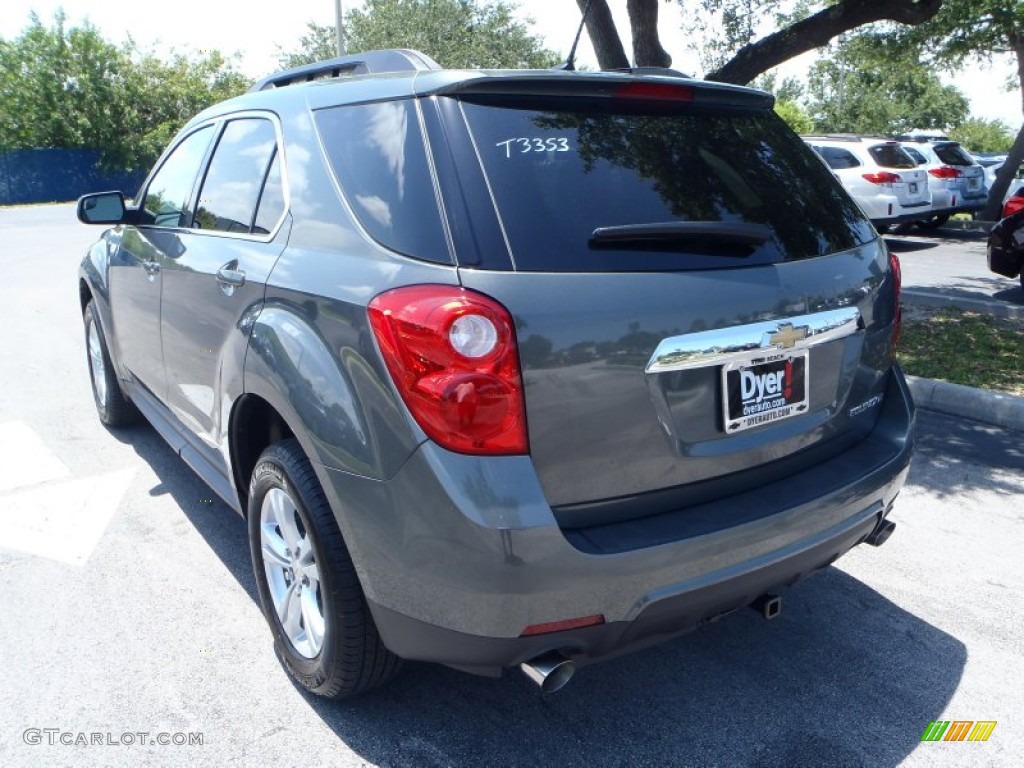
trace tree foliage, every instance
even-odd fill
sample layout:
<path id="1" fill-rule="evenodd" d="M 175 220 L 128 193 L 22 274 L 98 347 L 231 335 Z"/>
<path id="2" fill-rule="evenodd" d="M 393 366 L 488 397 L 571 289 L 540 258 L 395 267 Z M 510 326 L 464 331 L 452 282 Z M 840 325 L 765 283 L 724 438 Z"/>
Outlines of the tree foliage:
<path id="1" fill-rule="evenodd" d="M 43 24 L 35 13 L 30 14 L 29 24 L 17 38 L 0 42 L 0 150 L 48 147 L 100 149 L 106 166 L 129 170 L 150 164 L 184 122 L 206 106 L 245 90 L 249 82 L 216 50 L 197 57 L 178 55 L 166 62 L 128 42 L 120 46 L 107 41 L 89 22 L 68 28 L 64 13 L 58 10 L 50 27 Z"/>
<path id="2" fill-rule="evenodd" d="M 950 137 L 974 152 L 987 152 L 1004 153 L 1008 152 L 1013 142 L 1014 137 L 1008 126 L 1000 120 L 988 120 L 977 118 L 972 118 L 965 121 L 950 131 Z"/>
<path id="3" fill-rule="evenodd" d="M 963 122 L 969 113 L 969 101 L 957 88 L 942 83 L 933 68 L 921 62 L 916 49 L 880 30 L 873 30 L 854 35 L 840 43 L 831 55 L 820 59 L 811 68 L 808 81 L 809 110 L 817 131 L 864 133 L 891 135 L 907 132 L 916 128 L 946 130 Z"/>
<path id="4" fill-rule="evenodd" d="M 475 3 L 468 0 L 367 0 L 362 7 L 348 11 L 344 18 L 346 49 L 348 53 L 387 48 L 411 48 L 422 51 L 447 68 L 546 68 L 558 63 L 558 57 L 552 52 L 544 49 L 539 38 L 531 34 L 527 26 L 514 17 L 515 6 L 502 0 Z M 300 42 L 298 51 L 283 53 L 280 58 L 282 64 L 289 67 L 334 57 L 336 53 L 334 27 L 310 23 Z"/>

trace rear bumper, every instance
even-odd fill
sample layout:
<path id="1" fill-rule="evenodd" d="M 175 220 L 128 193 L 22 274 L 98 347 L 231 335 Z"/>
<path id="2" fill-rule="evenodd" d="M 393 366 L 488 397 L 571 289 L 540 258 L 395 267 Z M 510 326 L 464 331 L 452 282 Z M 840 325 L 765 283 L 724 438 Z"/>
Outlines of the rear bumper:
<path id="1" fill-rule="evenodd" d="M 336 510 L 384 643 L 400 656 L 490 673 L 556 649 L 583 663 L 661 641 L 749 603 L 767 591 L 794 582 L 829 563 L 866 538 L 885 517 L 905 479 L 913 447 L 913 403 L 898 369 L 891 378 L 874 430 L 850 450 L 797 476 L 720 501 L 716 506 L 740 508 L 761 504 L 769 513 L 709 533 L 672 539 L 672 522 L 696 513 L 692 508 L 623 524 L 636 544 L 603 553 L 597 545 L 582 549 L 554 521 L 528 457 L 479 458 L 450 454 L 427 442 L 396 476 L 386 482 L 364 480 L 320 467 L 328 496 Z M 606 623 L 585 629 L 519 637 L 528 625 L 602 614 Z"/>

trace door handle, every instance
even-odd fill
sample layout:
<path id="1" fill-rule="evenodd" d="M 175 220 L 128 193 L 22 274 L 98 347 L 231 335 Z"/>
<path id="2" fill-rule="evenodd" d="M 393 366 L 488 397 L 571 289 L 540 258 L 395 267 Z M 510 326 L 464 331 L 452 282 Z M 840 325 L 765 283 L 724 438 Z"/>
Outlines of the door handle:
<path id="1" fill-rule="evenodd" d="M 240 287 L 244 285 L 245 281 L 245 272 L 241 270 L 230 269 L 225 266 L 220 268 L 216 273 L 218 282 L 224 285 L 234 287 Z"/>

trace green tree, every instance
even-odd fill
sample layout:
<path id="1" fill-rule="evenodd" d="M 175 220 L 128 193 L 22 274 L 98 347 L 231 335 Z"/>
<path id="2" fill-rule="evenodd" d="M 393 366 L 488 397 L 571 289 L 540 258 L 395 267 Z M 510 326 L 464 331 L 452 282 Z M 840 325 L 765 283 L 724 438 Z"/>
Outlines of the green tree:
<path id="1" fill-rule="evenodd" d="M 809 134 L 814 128 L 814 122 L 800 104 L 794 101 L 777 99 L 774 108 L 776 113 L 798 134 Z"/>
<path id="2" fill-rule="evenodd" d="M 58 10 L 50 27 L 43 24 L 35 13 L 30 14 L 28 27 L 14 40 L 0 40 L 0 149 L 55 147 L 99 149 L 106 167 L 132 169 L 150 164 L 172 136 L 194 114 L 209 105 L 247 89 L 249 81 L 234 69 L 233 64 L 215 50 L 198 57 L 175 56 L 168 63 L 140 50 L 130 41 L 120 47 L 106 40 L 90 22 L 68 28 L 63 12 Z"/>
<path id="3" fill-rule="evenodd" d="M 950 131 L 950 137 L 974 152 L 995 152 L 1004 153 L 1008 152 L 1013 142 L 1014 137 L 1007 125 L 1000 120 L 988 120 L 977 118 L 972 118 L 965 121 Z"/>
<path id="4" fill-rule="evenodd" d="M 349 53 L 386 48 L 410 48 L 422 51 L 447 68 L 547 68 L 559 62 L 554 52 L 543 49 L 540 39 L 531 34 L 527 26 L 514 18 L 514 6 L 502 0 L 475 3 L 468 0 L 367 0 L 362 8 L 352 9 L 345 14 L 344 25 L 346 48 Z M 306 34 L 300 39 L 300 51 L 281 53 L 281 63 L 288 67 L 335 56 L 334 27 L 309 23 Z"/>
<path id="5" fill-rule="evenodd" d="M 904 35 L 908 43 L 919 45 L 922 50 L 928 53 L 936 64 L 951 70 L 958 69 L 968 62 L 990 61 L 998 57 L 1012 58 L 1016 65 L 1017 79 L 1015 91 L 1024 112 L 1024 4 L 1018 0 L 945 0 L 940 11 L 928 22 Z M 980 215 L 982 219 L 993 220 L 999 216 L 1003 198 L 1024 158 L 1024 118 L 1010 149 L 1007 159 L 990 189 L 988 203 Z"/>
<path id="6" fill-rule="evenodd" d="M 906 45 L 879 28 L 856 34 L 842 41 L 831 56 L 820 59 L 812 66 L 808 80 L 809 109 L 817 131 L 885 134 L 892 135 L 916 128 L 945 130 L 964 121 L 969 113 L 969 102 L 957 88 L 942 83 L 933 68 L 920 61 L 916 47 Z"/>

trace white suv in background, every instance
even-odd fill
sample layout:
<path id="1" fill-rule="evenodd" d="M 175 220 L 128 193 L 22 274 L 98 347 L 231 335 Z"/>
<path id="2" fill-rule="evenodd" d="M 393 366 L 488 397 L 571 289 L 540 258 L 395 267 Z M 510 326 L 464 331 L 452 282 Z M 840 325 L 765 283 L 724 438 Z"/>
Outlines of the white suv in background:
<path id="1" fill-rule="evenodd" d="M 919 168 L 916 161 L 896 141 L 882 137 L 863 137 L 852 135 L 828 135 L 824 136 L 803 136 L 804 141 L 820 155 L 875 226 L 882 230 L 893 224 L 924 219 L 930 215 L 932 200 L 926 171 Z"/>
<path id="2" fill-rule="evenodd" d="M 932 200 L 932 210 L 930 216 L 918 222 L 920 226 L 930 229 L 934 229 L 946 223 L 952 214 L 959 212 L 975 212 L 985 207 L 988 194 L 984 168 L 956 141 L 929 141 L 907 140 L 902 142 L 903 147 L 928 174 Z"/>

